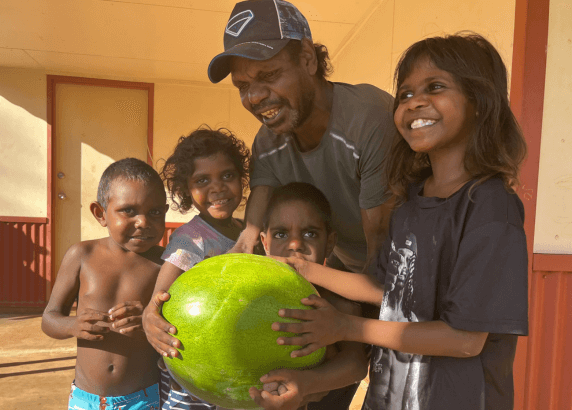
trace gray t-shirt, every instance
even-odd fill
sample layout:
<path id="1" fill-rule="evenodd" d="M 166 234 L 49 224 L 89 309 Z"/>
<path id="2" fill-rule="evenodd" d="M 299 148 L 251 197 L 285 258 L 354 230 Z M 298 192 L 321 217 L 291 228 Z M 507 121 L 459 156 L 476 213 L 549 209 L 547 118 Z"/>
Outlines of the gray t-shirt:
<path id="1" fill-rule="evenodd" d="M 292 182 L 305 182 L 313 184 L 323 192 L 331 204 L 333 215 L 333 225 L 338 235 L 338 241 L 334 253 L 353 272 L 362 271 L 367 255 L 367 245 L 362 225 L 360 209 L 369 209 L 383 204 L 390 196 L 383 181 L 383 170 L 382 163 L 396 133 L 392 115 L 393 98 L 386 92 L 368 84 L 352 85 L 341 83 L 333 83 L 333 104 L 328 127 L 319 145 L 311 151 L 301 153 L 293 136 L 288 134 L 276 135 L 263 125 L 256 136 L 253 145 L 253 169 L 250 182 L 251 187 L 262 185 L 276 187 Z"/>

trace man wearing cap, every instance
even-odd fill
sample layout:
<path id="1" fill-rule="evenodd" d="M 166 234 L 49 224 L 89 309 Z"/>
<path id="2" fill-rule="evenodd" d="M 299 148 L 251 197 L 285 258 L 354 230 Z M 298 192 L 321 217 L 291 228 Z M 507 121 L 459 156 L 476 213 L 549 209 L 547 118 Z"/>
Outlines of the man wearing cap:
<path id="1" fill-rule="evenodd" d="M 291 4 L 281 0 L 252 0 L 238 3 L 232 12 L 224 33 L 224 52 L 213 58 L 208 69 L 209 79 L 215 84 L 231 74 L 233 83 L 238 89 L 244 107 L 263 123 L 253 143 L 253 169 L 250 182 L 251 191 L 246 210 L 246 226 L 232 252 L 251 252 L 258 241 L 267 202 L 274 188 L 294 181 L 311 183 L 319 188 L 330 201 L 334 216 L 333 226 L 338 235 L 337 245 L 327 264 L 332 267 L 357 272 L 363 271 L 367 261 L 380 246 L 385 236 L 390 208 L 387 202 L 390 196 L 383 182 L 382 162 L 395 134 L 392 111 L 393 99 L 388 93 L 368 84 L 354 85 L 328 82 L 325 78 L 331 70 L 327 50 L 324 46 L 312 42 L 311 32 L 305 17 Z"/>
<path id="2" fill-rule="evenodd" d="M 216 84 L 230 74 L 240 96 L 243 106 L 263 123 L 256 136 L 252 148 L 251 192 L 246 209 L 246 227 L 231 252 L 252 252 L 258 240 L 267 204 L 274 188 L 292 182 L 308 182 L 319 188 L 329 200 L 333 213 L 333 226 L 338 236 L 337 245 L 327 263 L 334 268 L 356 272 L 364 272 L 367 262 L 381 245 L 386 233 L 390 209 L 388 192 L 383 181 L 383 159 L 396 133 L 393 121 L 393 97 L 370 84 L 353 85 L 328 82 L 325 77 L 332 71 L 326 46 L 313 43 L 310 29 L 306 19 L 294 5 L 282 0 L 251 0 L 236 3 L 224 32 L 224 52 L 214 57 L 209 65 L 208 74 L 211 81 Z M 340 401 L 339 406 L 331 402 L 322 407 L 309 408 L 347 409 L 357 386 L 345 390 L 345 397 L 333 398 Z M 272 399 L 261 402 L 257 396 L 257 404 L 270 404 L 268 408 L 283 408 L 272 404 Z"/>

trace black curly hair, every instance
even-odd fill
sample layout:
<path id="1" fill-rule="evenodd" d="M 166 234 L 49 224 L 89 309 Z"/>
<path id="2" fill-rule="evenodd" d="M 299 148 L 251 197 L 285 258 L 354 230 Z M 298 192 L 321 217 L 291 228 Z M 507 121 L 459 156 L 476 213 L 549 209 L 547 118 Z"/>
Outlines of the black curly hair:
<path id="1" fill-rule="evenodd" d="M 205 125 L 185 136 L 180 137 L 172 155 L 166 160 L 160 174 L 167 187 L 172 204 L 172 209 L 184 214 L 193 207 L 192 197 L 188 191 L 188 180 L 195 171 L 194 159 L 210 157 L 220 152 L 224 153 L 234 164 L 240 176 L 243 190 L 243 202 L 245 201 L 249 178 L 250 151 L 242 140 L 238 139 L 232 132 L 224 128 L 214 130 Z"/>

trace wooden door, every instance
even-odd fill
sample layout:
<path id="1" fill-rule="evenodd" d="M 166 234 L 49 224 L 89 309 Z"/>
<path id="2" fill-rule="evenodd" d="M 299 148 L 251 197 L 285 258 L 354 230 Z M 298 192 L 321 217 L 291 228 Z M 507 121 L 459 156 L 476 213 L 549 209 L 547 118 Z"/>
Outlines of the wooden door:
<path id="1" fill-rule="evenodd" d="M 96 200 L 98 183 L 105 168 L 113 162 L 126 157 L 135 157 L 145 161 L 148 157 L 148 126 L 149 122 L 148 103 L 149 95 L 148 90 L 121 88 L 115 86 L 61 83 L 56 83 L 53 90 L 54 94 L 53 165 L 52 208 L 53 214 L 53 260 L 56 273 L 67 249 L 76 242 L 107 236 L 107 230 L 101 227 L 90 212 L 90 203 Z"/>

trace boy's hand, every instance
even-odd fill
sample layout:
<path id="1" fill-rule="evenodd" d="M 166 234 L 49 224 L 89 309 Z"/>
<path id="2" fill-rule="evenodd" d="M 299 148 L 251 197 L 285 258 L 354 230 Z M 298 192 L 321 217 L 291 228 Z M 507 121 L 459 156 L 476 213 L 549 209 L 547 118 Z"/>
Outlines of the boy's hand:
<path id="1" fill-rule="evenodd" d="M 292 345 L 305 346 L 304 348 L 292 352 L 290 357 L 300 357 L 305 356 L 317 350 L 322 347 L 330 345 L 345 339 L 345 331 L 348 325 L 346 315 L 340 312 L 324 299 L 313 294 L 308 297 L 301 300 L 304 305 L 312 306 L 316 309 L 305 310 L 289 309 L 283 309 L 279 310 L 279 316 L 303 320 L 303 322 L 297 323 L 284 323 L 276 322 L 272 324 L 272 330 L 276 331 L 289 332 L 300 334 L 300 336 L 290 337 L 279 337 L 276 343 L 284 345 Z"/>
<path id="2" fill-rule="evenodd" d="M 160 314 L 160 308 L 164 302 L 171 298 L 169 294 L 163 291 L 158 291 L 152 298 L 150 303 L 144 310 L 142 318 L 142 324 L 147 338 L 149 342 L 157 352 L 163 356 L 177 357 L 178 353 L 176 349 L 181 347 L 181 342 L 171 335 L 176 333 L 176 328 L 165 320 Z"/>
<path id="3" fill-rule="evenodd" d="M 111 330 L 124 334 L 129 334 L 137 330 L 142 330 L 142 315 L 144 308 L 140 301 L 129 301 L 120 303 L 108 310 L 109 318 L 113 323 L 111 326 Z"/>
<path id="4" fill-rule="evenodd" d="M 302 390 L 304 383 L 301 379 L 301 371 L 282 369 L 280 370 L 272 371 L 260 378 L 263 385 L 262 391 L 253 386 L 249 390 L 250 395 L 257 405 L 262 407 L 267 410 L 295 410 L 305 404 L 304 399 L 304 394 Z"/>
<path id="5" fill-rule="evenodd" d="M 72 333 L 75 338 L 93 341 L 99 341 L 104 339 L 103 334 L 109 332 L 109 327 L 97 325 L 97 322 L 110 322 L 109 316 L 105 313 L 88 308 L 82 310 L 82 312 L 77 314 Z"/>

